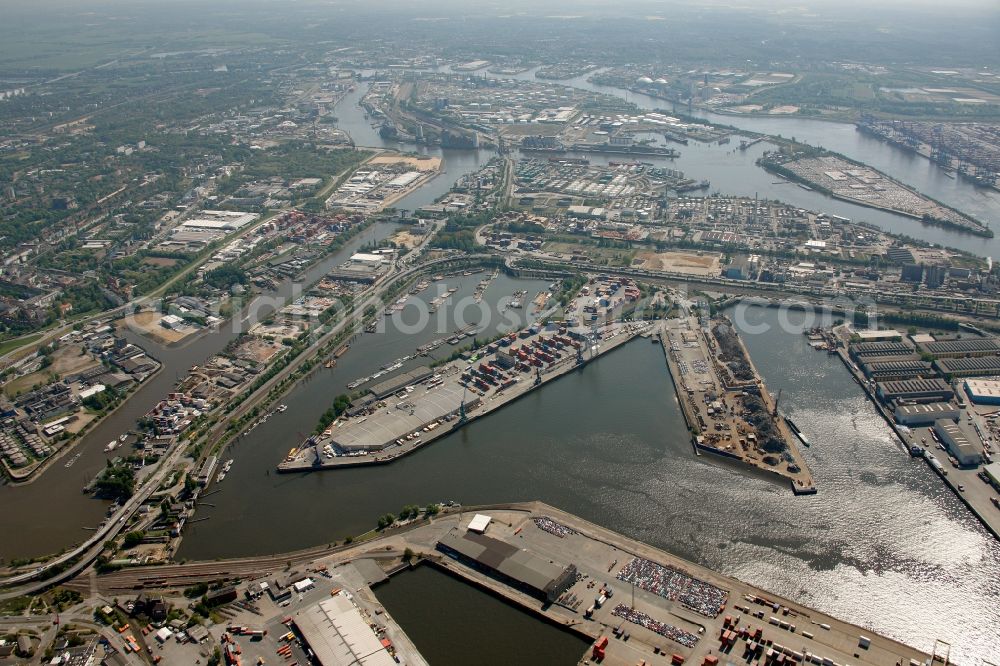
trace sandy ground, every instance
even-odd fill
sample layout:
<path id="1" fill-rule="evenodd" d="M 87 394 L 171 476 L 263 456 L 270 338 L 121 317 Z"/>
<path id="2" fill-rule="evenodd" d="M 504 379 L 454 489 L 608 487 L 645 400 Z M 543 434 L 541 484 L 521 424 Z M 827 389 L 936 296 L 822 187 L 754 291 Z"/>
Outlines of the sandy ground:
<path id="1" fill-rule="evenodd" d="M 442 161 L 440 157 L 413 157 L 390 154 L 383 154 L 372 158 L 366 164 L 406 164 L 409 166 L 421 171 L 439 171 Z"/>
<path id="2" fill-rule="evenodd" d="M 275 342 L 270 342 L 260 338 L 250 338 L 244 341 L 233 354 L 239 358 L 254 361 L 258 363 L 266 363 L 284 347 L 280 344 Z"/>
<path id="3" fill-rule="evenodd" d="M 393 235 L 390 240 L 399 246 L 404 247 L 408 249 L 412 249 L 418 245 L 424 236 L 415 235 L 406 230 L 401 230 Z"/>
<path id="4" fill-rule="evenodd" d="M 719 275 L 720 267 L 720 256 L 716 254 L 703 254 L 680 252 L 666 252 L 662 253 L 648 252 L 640 252 L 636 257 L 636 262 L 641 262 L 641 268 L 649 270 L 670 271 L 694 275 L 713 276 Z"/>
<path id="5" fill-rule="evenodd" d="M 49 367 L 13 380 L 4 387 L 4 392 L 11 396 L 21 392 L 29 391 L 36 384 L 47 384 L 51 375 L 62 377 L 75 374 L 101 364 L 88 353 L 81 356 L 81 346 L 76 344 L 62 346 L 52 354 L 53 363 Z"/>
<path id="6" fill-rule="evenodd" d="M 78 433 L 86 426 L 98 417 L 94 414 L 90 413 L 85 410 L 82 410 L 76 413 L 77 418 L 71 422 L 65 425 L 65 431 L 72 434 Z"/>
<path id="7" fill-rule="evenodd" d="M 189 326 L 179 330 L 168 329 L 160 325 L 159 321 L 163 317 L 162 313 L 151 311 L 144 311 L 119 321 L 120 327 L 128 327 L 161 343 L 168 344 L 178 342 L 197 331 L 197 328 Z"/>

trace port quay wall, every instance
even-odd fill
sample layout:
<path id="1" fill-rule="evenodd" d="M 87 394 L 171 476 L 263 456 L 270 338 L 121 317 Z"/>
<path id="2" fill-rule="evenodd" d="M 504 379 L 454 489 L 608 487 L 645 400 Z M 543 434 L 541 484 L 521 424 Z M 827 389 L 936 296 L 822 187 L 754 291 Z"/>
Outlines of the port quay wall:
<path id="1" fill-rule="evenodd" d="M 465 422 L 459 420 L 448 423 L 430 433 L 416 445 L 406 448 L 394 455 L 376 458 L 368 456 L 323 462 L 319 465 L 289 465 L 282 463 L 277 466 L 278 473 L 300 473 L 318 470 L 379 465 L 388 464 L 423 448 L 444 436 L 453 433 L 469 423 L 512 403 L 536 389 L 575 370 L 584 368 L 586 363 L 577 363 L 575 357 L 568 357 L 555 367 L 547 369 L 547 374 L 543 371 L 541 384 L 535 385 L 533 382 L 514 393 L 504 394 L 503 399 L 482 404 L 467 414 Z M 611 339 L 598 353 L 597 358 L 640 336 L 641 332 L 634 332 Z"/>
<path id="2" fill-rule="evenodd" d="M 839 357 L 872 404 L 890 427 L 904 452 L 910 455 L 905 435 L 901 431 L 893 416 L 878 399 L 859 375 L 852 365 L 845 348 L 839 348 L 837 352 Z M 942 479 L 949 488 L 968 509 L 995 538 L 1000 539 L 1000 528 L 994 521 L 990 521 L 977 507 L 970 503 L 963 492 L 959 491 L 955 482 L 941 470 L 933 466 L 926 457 L 920 456 L 931 470 Z"/>

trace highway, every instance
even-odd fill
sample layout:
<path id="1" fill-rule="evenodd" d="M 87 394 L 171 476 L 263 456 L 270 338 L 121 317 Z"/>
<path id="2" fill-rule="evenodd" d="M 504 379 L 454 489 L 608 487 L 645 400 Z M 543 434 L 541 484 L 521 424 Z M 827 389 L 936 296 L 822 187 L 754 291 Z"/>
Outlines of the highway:
<path id="1" fill-rule="evenodd" d="M 186 447 L 178 445 L 159 462 L 157 470 L 140 486 L 129 500 L 94 533 L 92 537 L 76 548 L 48 561 L 43 565 L 31 571 L 6 578 L 1 582 L 5 587 L 16 586 L 11 589 L 0 593 L 0 600 L 33 593 L 73 577 L 90 565 L 102 551 L 107 540 L 115 538 L 128 523 L 133 514 L 160 486 L 167 475 L 180 458 Z M 52 569 L 75 559 L 79 559 L 66 569 L 53 576 L 40 580 L 36 580 Z"/>

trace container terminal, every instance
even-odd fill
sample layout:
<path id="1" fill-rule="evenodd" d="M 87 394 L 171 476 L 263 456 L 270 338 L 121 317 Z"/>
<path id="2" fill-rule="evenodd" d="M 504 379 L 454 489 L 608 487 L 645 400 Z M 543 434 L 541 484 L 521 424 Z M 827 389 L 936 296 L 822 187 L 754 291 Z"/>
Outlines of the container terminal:
<path id="1" fill-rule="evenodd" d="M 350 410 L 323 432 L 308 439 L 301 446 L 291 450 L 277 468 L 278 472 L 298 472 L 360 465 L 385 464 L 414 451 L 474 419 L 498 409 L 539 386 L 579 367 L 641 334 L 651 335 L 654 324 L 620 323 L 584 328 L 550 323 L 513 332 L 436 369 L 422 366 L 389 378 L 368 388 L 366 396 L 356 401 Z"/>
<path id="2" fill-rule="evenodd" d="M 731 322 L 724 317 L 706 319 L 691 316 L 665 321 L 659 336 L 685 420 L 692 434 L 695 450 L 734 459 L 789 480 L 796 495 L 816 494 L 816 487 L 789 424 L 778 412 L 780 393 L 777 400 L 771 396 Z"/>
<path id="3" fill-rule="evenodd" d="M 129 568 L 80 583 L 110 597 L 138 587 L 159 588 L 167 596 L 170 589 L 226 578 L 233 582 L 216 612 L 225 613 L 229 623 L 212 624 L 202 645 L 166 640 L 160 650 L 167 663 L 194 663 L 197 649 L 210 650 L 218 644 L 229 664 L 291 662 L 338 666 L 349 664 L 426 664 L 409 637 L 378 601 L 380 585 L 392 585 L 391 575 L 414 566 L 432 566 L 504 600 L 546 622 L 583 637 L 590 643 L 577 663 L 627 666 L 747 664 L 757 666 L 816 664 L 835 666 L 927 666 L 938 662 L 934 656 L 647 545 L 539 502 L 472 507 L 445 507 L 440 514 L 411 520 L 364 542 L 298 552 L 232 560 Z M 474 658 L 456 648 L 453 663 L 474 663 Z M 928 648 L 937 649 L 940 644 L 928 636 Z"/>

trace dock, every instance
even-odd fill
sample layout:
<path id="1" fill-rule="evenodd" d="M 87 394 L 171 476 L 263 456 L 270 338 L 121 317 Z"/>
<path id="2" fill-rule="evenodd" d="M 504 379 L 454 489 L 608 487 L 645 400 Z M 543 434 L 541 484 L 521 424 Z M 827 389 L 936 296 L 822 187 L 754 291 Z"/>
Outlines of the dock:
<path id="1" fill-rule="evenodd" d="M 817 492 L 813 478 L 796 444 L 798 440 L 778 411 L 777 401 L 771 396 L 745 347 L 727 318 L 719 318 L 703 321 L 695 316 L 667 321 L 659 334 L 669 371 L 686 424 L 692 435 L 692 445 L 697 454 L 708 453 L 737 461 L 788 481 L 795 495 L 809 495 Z M 721 326 L 732 332 L 725 338 L 731 348 L 723 350 L 710 329 Z M 755 427 L 744 416 L 750 408 L 763 413 L 764 421 Z"/>
<path id="2" fill-rule="evenodd" d="M 979 482 L 972 470 L 955 468 L 950 465 L 941 464 L 928 448 L 930 443 L 917 440 L 918 432 L 925 432 L 926 428 L 911 429 L 896 422 L 892 411 L 877 397 L 875 386 L 852 359 L 849 352 L 849 339 L 845 338 L 845 329 L 832 329 L 827 335 L 832 353 L 836 353 L 876 410 L 892 430 L 901 451 L 911 457 L 921 458 L 978 520 L 994 538 L 1000 539 L 1000 506 L 993 506 L 990 498 L 996 496 L 993 487 Z"/>
<path id="3" fill-rule="evenodd" d="M 721 662 L 765 663 L 765 654 L 784 655 L 784 663 L 885 664 L 924 662 L 928 654 L 685 560 L 539 502 L 518 506 L 518 510 L 466 509 L 456 525 L 440 539 L 430 563 L 522 607 L 555 624 L 585 636 L 595 644 L 584 657 L 593 660 L 593 647 L 605 645 L 602 663 L 610 665 L 665 664 L 678 654 L 686 664 L 709 664 L 704 658 L 717 654 Z M 553 582 L 549 599 L 522 586 L 515 590 L 503 576 L 494 575 L 489 564 L 453 550 L 462 538 L 484 548 L 482 560 L 492 560 L 507 547 L 559 568 L 571 566 L 575 577 L 566 587 Z M 485 522 L 479 515 L 490 519 L 482 535 L 472 530 Z"/>
<path id="4" fill-rule="evenodd" d="M 339 419 L 324 432 L 307 440 L 277 465 L 277 471 L 286 473 L 390 463 L 423 447 L 469 422 L 499 409 L 537 388 L 566 374 L 582 368 L 591 360 L 616 348 L 642 334 L 648 334 L 654 324 L 615 323 L 594 329 L 569 330 L 556 326 L 527 329 L 470 352 L 469 360 L 459 359 L 400 383 L 389 377 L 384 383 L 392 385 L 392 391 L 372 394 L 368 406 L 351 416 Z"/>
<path id="5" fill-rule="evenodd" d="M 183 587 L 224 577 L 241 579 L 235 592 L 255 594 L 260 613 L 247 619 L 269 629 L 262 638 L 241 643 L 248 655 L 270 655 L 284 646 L 282 623 L 302 617 L 340 589 L 349 589 L 370 617 L 390 622 L 377 599 L 379 582 L 406 568 L 404 552 L 421 553 L 411 566 L 431 566 L 522 609 L 538 619 L 583 637 L 590 643 L 580 660 L 612 666 L 737 663 L 840 664 L 871 666 L 930 663 L 932 655 L 854 624 L 851 617 L 842 620 L 628 537 L 539 501 L 466 507 L 447 506 L 437 515 L 404 522 L 365 540 L 296 552 L 230 560 L 129 568 L 97 576 L 96 585 L 101 591 L 132 590 L 140 580 L 154 587 Z M 390 636 L 393 646 L 408 646 L 406 663 L 423 663 L 398 625 Z M 322 645 L 327 633 L 307 623 L 298 627 L 305 641 Z M 262 579 L 274 586 L 274 600 L 260 591 Z M 934 640 L 928 635 L 921 647 L 933 650 Z M 855 601 L 860 609 L 866 601 L 861 595 Z M 290 594 L 295 583 L 302 592 Z"/>

